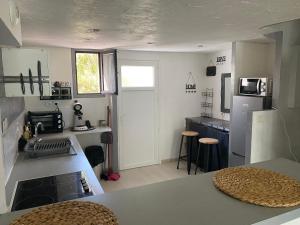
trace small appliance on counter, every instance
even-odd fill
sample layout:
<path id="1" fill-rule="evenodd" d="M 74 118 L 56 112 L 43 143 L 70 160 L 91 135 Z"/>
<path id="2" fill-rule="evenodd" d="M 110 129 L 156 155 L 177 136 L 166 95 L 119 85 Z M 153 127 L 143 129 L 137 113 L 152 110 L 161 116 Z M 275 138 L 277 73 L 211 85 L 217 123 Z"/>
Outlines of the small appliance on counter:
<path id="1" fill-rule="evenodd" d="M 94 195 L 94 194 L 89 185 L 86 177 L 83 171 L 78 172 L 46 177 L 28 180 L 23 181 L 19 181 L 17 187 L 11 211 L 15 211 L 24 209 L 31 208 L 63 201 L 85 197 Z"/>
<path id="2" fill-rule="evenodd" d="M 54 133 L 58 133 L 63 132 L 63 116 L 61 112 L 62 111 L 57 110 L 55 111 L 45 111 L 33 112 L 29 111 L 27 115 L 27 118 L 28 122 L 32 125 L 31 130 L 34 131 L 34 128 L 37 123 L 41 122 L 43 125 L 43 129 L 39 128 L 38 133 L 41 134 Z"/>
<path id="3" fill-rule="evenodd" d="M 91 125 L 89 121 L 86 121 L 83 119 L 82 106 L 77 100 L 75 100 L 75 104 L 73 106 L 74 113 L 73 124 L 72 131 L 87 131 L 93 129 L 94 129 Z"/>
<path id="4" fill-rule="evenodd" d="M 271 96 L 272 94 L 272 79 L 268 78 L 240 78 L 239 87 L 239 95 L 259 96 Z"/>

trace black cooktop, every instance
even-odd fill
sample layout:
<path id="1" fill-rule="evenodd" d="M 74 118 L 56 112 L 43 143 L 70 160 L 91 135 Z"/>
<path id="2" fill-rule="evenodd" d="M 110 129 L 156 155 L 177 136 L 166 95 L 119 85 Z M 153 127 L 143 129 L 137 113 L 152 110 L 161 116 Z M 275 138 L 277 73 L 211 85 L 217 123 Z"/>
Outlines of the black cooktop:
<path id="1" fill-rule="evenodd" d="M 49 204 L 62 201 L 85 197 L 93 195 L 92 191 L 89 187 L 83 172 L 77 172 L 41 178 L 39 178 L 30 180 L 20 181 L 18 183 L 11 211 L 15 211 Z"/>

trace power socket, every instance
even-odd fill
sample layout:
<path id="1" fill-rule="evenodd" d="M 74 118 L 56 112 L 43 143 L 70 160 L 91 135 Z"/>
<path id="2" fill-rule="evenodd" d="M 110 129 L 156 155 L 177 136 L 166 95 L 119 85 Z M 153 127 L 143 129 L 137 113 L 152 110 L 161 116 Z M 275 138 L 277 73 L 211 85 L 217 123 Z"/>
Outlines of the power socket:
<path id="1" fill-rule="evenodd" d="M 4 118 L 2 121 L 2 133 L 5 133 L 8 128 L 8 118 Z"/>

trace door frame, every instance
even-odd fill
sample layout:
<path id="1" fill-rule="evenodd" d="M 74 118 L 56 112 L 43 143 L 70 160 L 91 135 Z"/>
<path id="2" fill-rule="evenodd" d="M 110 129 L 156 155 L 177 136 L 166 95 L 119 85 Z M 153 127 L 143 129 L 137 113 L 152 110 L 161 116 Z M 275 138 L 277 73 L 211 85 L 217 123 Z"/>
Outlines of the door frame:
<path id="1" fill-rule="evenodd" d="M 126 167 L 122 167 L 121 163 L 122 157 L 121 146 L 122 148 L 122 128 L 121 130 L 122 116 L 121 108 L 122 102 L 122 95 L 123 91 L 139 91 L 154 90 L 154 108 L 155 106 L 154 113 L 154 137 L 155 141 L 154 146 L 154 153 L 155 155 L 153 164 L 161 164 L 159 150 L 159 118 L 160 120 L 159 113 L 159 97 L 158 93 L 159 89 L 159 62 L 155 60 L 141 60 L 123 59 L 119 59 L 117 68 L 118 72 L 118 90 L 119 90 L 117 103 L 118 125 L 118 135 L 119 139 L 118 150 L 118 165 L 120 170 L 131 169 Z M 121 65 L 144 66 L 154 66 L 154 88 L 147 88 L 149 87 L 141 88 L 122 88 L 121 73 Z M 143 163 L 139 163 L 141 164 L 136 164 L 136 167 L 148 166 Z"/>

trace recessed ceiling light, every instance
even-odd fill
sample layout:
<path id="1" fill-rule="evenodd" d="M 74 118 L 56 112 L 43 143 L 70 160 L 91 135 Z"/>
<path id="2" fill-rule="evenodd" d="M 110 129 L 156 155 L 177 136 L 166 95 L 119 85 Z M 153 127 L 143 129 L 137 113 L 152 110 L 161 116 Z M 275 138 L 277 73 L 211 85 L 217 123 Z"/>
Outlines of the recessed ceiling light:
<path id="1" fill-rule="evenodd" d="M 195 4 L 190 3 L 186 4 L 187 7 L 196 8 L 201 8 L 205 6 L 201 4 Z"/>
<path id="2" fill-rule="evenodd" d="M 91 29 L 87 29 L 87 33 L 97 33 L 101 31 L 100 29 L 96 28 L 89 28 Z"/>
<path id="3" fill-rule="evenodd" d="M 198 45 L 197 46 L 197 47 L 202 48 L 205 46 L 201 44 L 200 44 Z"/>

